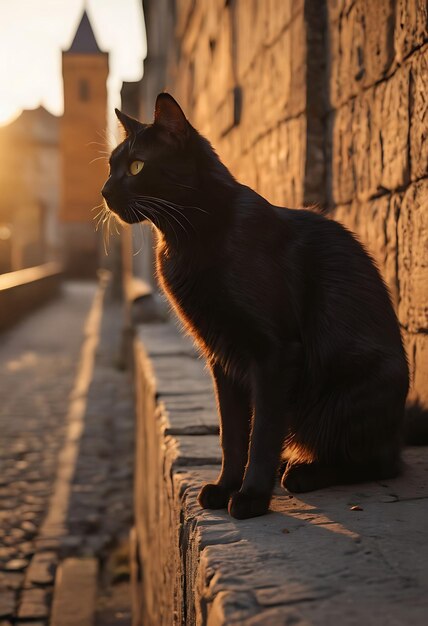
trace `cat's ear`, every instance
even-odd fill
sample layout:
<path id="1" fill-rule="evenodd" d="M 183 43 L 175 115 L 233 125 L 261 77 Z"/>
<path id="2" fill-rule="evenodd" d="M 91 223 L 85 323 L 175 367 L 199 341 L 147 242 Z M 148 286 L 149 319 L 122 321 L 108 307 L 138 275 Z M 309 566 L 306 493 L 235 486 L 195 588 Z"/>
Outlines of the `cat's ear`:
<path id="1" fill-rule="evenodd" d="M 165 92 L 158 95 L 156 101 L 154 117 L 154 124 L 165 129 L 172 134 L 180 138 L 184 138 L 187 136 L 189 128 L 189 124 L 181 108 L 174 98 L 169 94 Z"/>
<path id="2" fill-rule="evenodd" d="M 137 120 L 127 115 L 121 111 L 119 109 L 115 108 L 116 115 L 119 120 L 125 131 L 127 136 L 131 135 L 135 135 L 141 129 L 143 125 Z"/>

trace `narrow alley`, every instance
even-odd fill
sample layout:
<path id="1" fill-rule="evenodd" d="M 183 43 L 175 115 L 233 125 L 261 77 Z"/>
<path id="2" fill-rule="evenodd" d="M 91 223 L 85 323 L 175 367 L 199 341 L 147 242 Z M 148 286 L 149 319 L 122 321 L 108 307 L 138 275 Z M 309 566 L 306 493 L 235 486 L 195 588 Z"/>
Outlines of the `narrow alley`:
<path id="1" fill-rule="evenodd" d="M 133 407 L 130 379 L 127 372 L 120 369 L 120 352 L 122 327 L 121 304 L 112 299 L 105 275 L 98 286 L 95 282 L 65 282 L 60 296 L 2 335 L 0 350 L 0 390 L 2 402 L 0 456 L 0 534 L 2 546 L 0 550 L 0 617 L 2 626 L 29 621 L 34 624 L 63 624 L 68 612 L 82 611 L 80 624 L 84 624 L 97 613 L 100 624 L 130 624 L 129 576 L 127 539 L 132 517 Z M 66 580 L 68 585 L 54 587 L 56 566 L 61 559 L 64 573 L 55 580 Z M 77 603 L 81 593 L 85 594 L 86 602 Z M 76 594 L 71 600 L 67 588 Z"/>

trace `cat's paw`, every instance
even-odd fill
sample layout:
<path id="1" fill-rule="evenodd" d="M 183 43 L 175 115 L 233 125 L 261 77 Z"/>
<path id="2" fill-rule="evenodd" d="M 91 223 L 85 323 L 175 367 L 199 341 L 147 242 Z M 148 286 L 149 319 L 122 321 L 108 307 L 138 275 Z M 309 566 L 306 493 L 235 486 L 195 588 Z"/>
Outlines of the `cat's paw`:
<path id="1" fill-rule="evenodd" d="M 233 493 L 229 501 L 228 511 L 231 516 L 237 519 L 245 519 L 263 515 L 268 512 L 271 496 L 264 494 L 257 495 L 238 491 Z"/>
<path id="2" fill-rule="evenodd" d="M 218 509 L 227 508 L 231 490 L 224 487 L 218 484 L 205 484 L 200 491 L 198 497 L 199 504 L 205 509 Z"/>
<path id="3" fill-rule="evenodd" d="M 321 466 L 316 463 L 305 464 L 293 465 L 285 470 L 281 483 L 284 488 L 293 493 L 301 493 L 308 492 L 324 488 L 332 485 L 337 482 L 336 476 L 334 470 Z"/>

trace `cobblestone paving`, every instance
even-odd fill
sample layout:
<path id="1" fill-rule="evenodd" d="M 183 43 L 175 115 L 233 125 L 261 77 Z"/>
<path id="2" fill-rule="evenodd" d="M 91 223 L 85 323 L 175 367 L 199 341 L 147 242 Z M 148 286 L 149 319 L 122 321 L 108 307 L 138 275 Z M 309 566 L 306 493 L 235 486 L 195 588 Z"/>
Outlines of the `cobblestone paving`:
<path id="1" fill-rule="evenodd" d="M 53 578 L 51 568 L 45 568 L 42 562 L 32 559 L 35 549 L 35 538 L 48 506 L 55 475 L 57 455 L 62 443 L 65 429 L 64 419 L 67 412 L 67 398 L 73 386 L 79 354 L 83 325 L 96 289 L 95 284 L 67 284 L 60 298 L 37 312 L 0 337 L 0 604 L 0 619 L 15 617 L 46 619 Z"/>
<path id="2" fill-rule="evenodd" d="M 123 324 L 121 303 L 112 301 L 107 292 L 93 374 L 88 394 L 84 429 L 80 443 L 80 452 L 77 460 L 70 501 L 68 520 L 69 540 L 69 552 L 74 556 L 97 556 L 104 559 L 111 547 L 118 545 L 128 532 L 133 513 L 132 494 L 134 424 L 133 399 L 129 374 L 121 370 L 119 366 L 121 332 Z M 63 551 L 67 554 L 67 544 Z"/>
<path id="3" fill-rule="evenodd" d="M 58 561 L 65 556 L 95 556 L 100 562 L 103 585 L 100 592 L 100 624 L 103 624 L 103 607 L 108 606 L 109 625 L 129 624 L 126 540 L 132 514 L 133 401 L 128 374 L 117 367 L 122 324 L 121 307 L 106 295 L 99 342 L 87 398 L 84 424 L 69 502 L 65 536 L 51 545 L 38 539 L 38 532 L 46 515 L 56 476 L 58 455 L 65 440 L 68 399 L 74 383 L 83 339 L 84 324 L 96 291 L 95 283 L 66 284 L 61 298 L 37 312 L 0 339 L 0 626 L 29 622 L 36 626 L 46 626 L 50 616 L 55 570 Z M 121 584 L 122 594 L 111 586 L 116 582 Z"/>

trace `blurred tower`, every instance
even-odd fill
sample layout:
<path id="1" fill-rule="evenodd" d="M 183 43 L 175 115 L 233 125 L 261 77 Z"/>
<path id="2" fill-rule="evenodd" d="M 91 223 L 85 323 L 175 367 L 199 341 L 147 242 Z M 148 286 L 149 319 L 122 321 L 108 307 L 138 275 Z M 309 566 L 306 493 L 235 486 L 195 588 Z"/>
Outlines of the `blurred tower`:
<path id="1" fill-rule="evenodd" d="M 62 160 L 62 188 L 61 219 L 63 230 L 64 264 L 66 273 L 71 276 L 80 277 L 93 277 L 99 265 L 99 234 L 95 232 L 94 217 L 98 210 L 90 211 L 102 201 L 100 190 L 107 175 L 107 167 L 101 151 L 106 150 L 107 104 L 108 53 L 100 51 L 87 15 L 85 10 L 70 49 L 62 53 L 62 66 L 64 86 L 64 113 L 61 123 L 60 145 Z"/>

